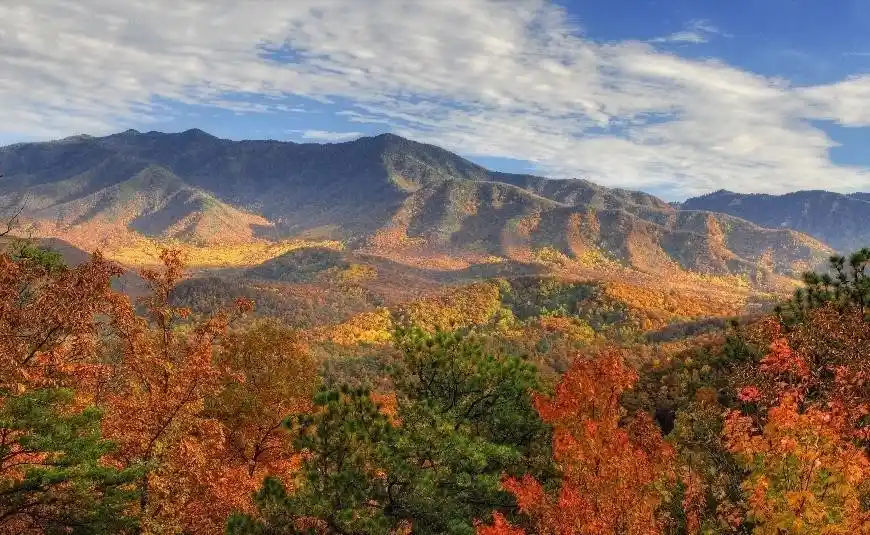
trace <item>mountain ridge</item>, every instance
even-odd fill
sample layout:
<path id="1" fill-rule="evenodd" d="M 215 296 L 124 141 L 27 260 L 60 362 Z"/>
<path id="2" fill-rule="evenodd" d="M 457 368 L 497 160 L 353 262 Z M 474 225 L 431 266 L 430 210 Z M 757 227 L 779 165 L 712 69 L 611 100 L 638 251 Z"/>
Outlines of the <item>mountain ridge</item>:
<path id="1" fill-rule="evenodd" d="M 343 241 L 348 247 L 396 258 L 439 259 L 468 266 L 495 256 L 521 262 L 575 263 L 594 257 L 629 268 L 664 273 L 683 270 L 719 275 L 737 274 L 755 280 L 778 276 L 792 277 L 824 258 L 831 251 L 822 243 L 787 229 L 768 229 L 729 215 L 682 210 L 648 193 L 606 188 L 582 179 L 555 179 L 491 171 L 445 149 L 386 134 L 330 144 L 221 139 L 196 128 L 177 133 L 127 131 L 103 137 L 79 136 L 51 142 L 0 147 L 0 208 L 28 202 L 27 215 L 42 222 L 42 232 L 82 244 L 84 234 L 99 237 L 102 244 L 116 240 L 119 233 L 208 244 L 226 242 L 271 241 L 292 238 Z M 109 214 L 119 214 L 114 229 Z M 78 218 L 60 217 L 73 212 Z"/>
<path id="2" fill-rule="evenodd" d="M 870 193 L 843 194 L 821 190 L 803 190 L 780 195 L 760 194 L 742 194 L 723 189 L 708 194 L 688 199 L 680 207 L 684 209 L 700 209 L 725 213 L 748 220 L 765 227 L 776 228 L 788 228 L 805 233 L 829 244 L 840 252 L 850 252 L 866 246 L 870 241 Z"/>

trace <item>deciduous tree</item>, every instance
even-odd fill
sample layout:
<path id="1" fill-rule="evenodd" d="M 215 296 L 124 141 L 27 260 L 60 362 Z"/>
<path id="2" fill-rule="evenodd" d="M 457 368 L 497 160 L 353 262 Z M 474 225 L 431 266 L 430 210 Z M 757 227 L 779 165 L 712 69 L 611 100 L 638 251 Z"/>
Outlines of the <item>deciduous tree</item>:
<path id="1" fill-rule="evenodd" d="M 98 361 L 99 325 L 94 316 L 110 311 L 114 296 L 110 288 L 111 278 L 119 271 L 96 254 L 90 262 L 71 269 L 62 269 L 54 262 L 47 263 L 37 254 L 12 256 L 4 254 L 0 256 L 0 534 L 17 535 L 53 533 L 132 533 L 136 525 L 135 519 L 128 515 L 135 469 L 118 470 L 103 463 L 103 457 L 113 452 L 113 445 L 102 439 L 99 432 L 101 411 L 93 407 L 89 389 L 99 382 L 103 369 Z"/>
<path id="2" fill-rule="evenodd" d="M 118 443 L 119 448 L 112 458 L 123 466 L 144 465 L 146 469 L 138 483 L 138 512 L 145 533 L 177 533 L 182 530 L 197 532 L 213 532 L 223 521 L 207 513 L 212 507 L 202 502 L 214 496 L 210 491 L 221 484 L 225 437 L 221 422 L 203 415 L 205 399 L 217 394 L 225 383 L 227 370 L 215 362 L 213 352 L 216 341 L 226 330 L 230 317 L 226 312 L 202 321 L 185 323 L 190 311 L 170 306 L 168 299 L 171 291 L 184 274 L 184 266 L 178 250 L 165 250 L 161 256 L 165 266 L 160 270 L 144 269 L 141 274 L 151 287 L 151 294 L 142 301 L 147 317 L 139 317 L 129 303 L 121 303 L 114 309 L 112 318 L 117 338 L 114 353 L 107 356 L 113 365 L 113 376 L 100 401 L 108 410 L 103 422 L 104 434 Z M 247 303 L 240 303 L 239 313 L 250 307 Z"/>
<path id="3" fill-rule="evenodd" d="M 267 476 L 282 477 L 284 483 L 291 483 L 300 462 L 300 456 L 293 447 L 293 432 L 284 425 L 286 418 L 306 413 L 312 408 L 312 398 L 318 381 L 316 365 L 299 333 L 273 320 L 261 320 L 251 325 L 230 331 L 222 339 L 217 352 L 217 363 L 229 370 L 219 392 L 206 400 L 204 415 L 222 423 L 225 438 L 222 476 L 210 490 L 213 495 L 208 501 L 210 517 L 222 520 L 234 511 L 252 512 L 253 503 L 250 498 Z"/>
<path id="4" fill-rule="evenodd" d="M 864 502 L 870 494 L 870 458 L 868 452 L 867 416 L 870 411 L 869 371 L 866 354 L 870 328 L 861 309 L 829 303 L 806 313 L 801 321 L 785 329 L 777 323 L 769 322 L 771 343 L 759 366 L 744 371 L 739 377 L 747 383 L 737 391 L 742 410 L 729 412 L 723 433 L 729 448 L 749 474 L 743 485 L 750 520 L 759 534 L 792 533 L 864 533 L 870 531 L 870 515 Z"/>
<path id="5" fill-rule="evenodd" d="M 663 499 L 657 486 L 664 478 L 673 477 L 672 450 L 663 440 L 656 425 L 644 414 L 637 415 L 627 427 L 621 424 L 624 415 L 620 403 L 620 395 L 636 381 L 636 375 L 623 361 L 623 356 L 616 350 L 609 350 L 593 359 L 578 359 L 560 381 L 552 398 L 541 396 L 535 397 L 535 405 L 543 420 L 554 426 L 553 456 L 562 473 L 561 487 L 553 493 L 529 474 L 521 478 L 507 477 L 503 484 L 516 498 L 521 511 L 531 519 L 533 533 L 558 535 L 565 534 L 657 534 L 663 532 L 663 524 L 658 514 Z M 478 533 L 521 533 L 498 517 L 492 527 L 478 527 Z"/>
<path id="6" fill-rule="evenodd" d="M 317 368 L 300 333 L 273 320 L 262 320 L 253 325 L 230 332 L 222 339 L 216 361 L 231 372 L 220 392 L 208 400 L 207 414 L 219 419 L 226 427 L 228 444 L 231 454 L 246 467 L 251 476 L 264 470 L 274 473 L 281 472 L 291 453 L 290 436 L 283 424 L 286 418 L 308 412 L 312 406 L 311 400 L 318 386 Z"/>
<path id="7" fill-rule="evenodd" d="M 748 519 L 756 525 L 753 532 L 759 535 L 844 533 L 867 533 L 870 528 L 870 514 L 861 504 L 861 488 L 870 478 L 870 462 L 864 452 L 842 437 L 831 423 L 831 414 L 814 409 L 800 412 L 795 398 L 787 394 L 777 406 L 770 409 L 763 428 L 758 430 L 752 417 L 732 412 L 726 420 L 725 433 L 729 447 L 749 474 L 743 485 L 749 507 Z"/>

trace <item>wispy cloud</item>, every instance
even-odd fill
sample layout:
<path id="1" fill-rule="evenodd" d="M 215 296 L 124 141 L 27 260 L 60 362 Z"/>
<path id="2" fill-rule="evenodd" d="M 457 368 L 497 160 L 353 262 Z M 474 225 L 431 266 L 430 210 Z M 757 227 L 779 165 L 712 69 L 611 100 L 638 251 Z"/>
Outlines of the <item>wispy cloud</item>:
<path id="1" fill-rule="evenodd" d="M 696 19 L 688 23 L 684 29 L 667 36 L 652 39 L 650 42 L 655 43 L 687 43 L 696 44 L 707 43 L 714 36 L 732 37 L 731 35 L 714 26 L 706 20 Z"/>
<path id="2" fill-rule="evenodd" d="M 667 53 L 648 43 L 629 42 L 602 44 L 585 39 L 562 10 L 545 0 L 296 0 L 289 2 L 218 0 L 7 0 L 0 3 L 0 19 L 15 32 L 0 32 L 0 132 L 42 136 L 102 133 L 149 121 L 154 115 L 172 113 L 161 104 L 172 101 L 281 115 L 281 107 L 302 97 L 341 102 L 345 120 L 388 124 L 391 131 L 469 154 L 525 159 L 552 176 L 583 176 L 604 184 L 640 188 L 665 188 L 684 196 L 728 186 L 732 190 L 775 192 L 819 186 L 851 191 L 870 188 L 868 170 L 835 165 L 827 154 L 835 143 L 809 121 L 820 118 L 852 126 L 870 126 L 870 75 L 814 87 L 796 87 L 713 60 L 691 60 Z M 698 25 L 685 31 L 711 36 L 713 26 Z"/>
<path id="3" fill-rule="evenodd" d="M 295 133 L 299 134 L 301 138 L 309 140 L 333 142 L 342 141 L 346 141 L 362 137 L 364 134 L 360 132 L 338 132 L 318 130 L 288 130 L 288 133 Z"/>

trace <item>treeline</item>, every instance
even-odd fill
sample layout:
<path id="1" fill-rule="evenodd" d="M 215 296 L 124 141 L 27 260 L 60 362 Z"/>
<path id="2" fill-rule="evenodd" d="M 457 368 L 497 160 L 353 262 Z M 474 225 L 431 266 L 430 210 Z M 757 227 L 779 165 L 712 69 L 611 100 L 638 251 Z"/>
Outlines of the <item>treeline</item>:
<path id="1" fill-rule="evenodd" d="M 86 264 L 69 268 L 51 254 L 31 247 L 0 255 L 0 534 L 399 534 L 519 534 L 870 533 L 870 324 L 866 322 L 868 252 L 832 261 L 835 276 L 811 275 L 806 290 L 769 317 L 741 325 L 669 358 L 651 358 L 636 346 L 596 344 L 570 353 L 565 372 L 555 379 L 481 330 L 442 331 L 435 325 L 402 324 L 391 333 L 388 355 L 382 358 L 383 381 L 376 386 L 320 373 L 306 334 L 273 320 L 252 317 L 253 303 L 243 298 L 208 317 L 177 305 L 171 300 L 185 270 L 178 251 L 165 251 L 162 269 L 141 272 L 152 292 L 136 304 L 110 287 L 119 270 L 97 254 Z M 555 314 L 546 324 L 555 330 L 572 324 L 558 320 L 592 289 L 576 285 L 570 295 L 555 289 L 545 308 Z M 507 289 L 514 315 L 532 314 L 524 286 Z"/>

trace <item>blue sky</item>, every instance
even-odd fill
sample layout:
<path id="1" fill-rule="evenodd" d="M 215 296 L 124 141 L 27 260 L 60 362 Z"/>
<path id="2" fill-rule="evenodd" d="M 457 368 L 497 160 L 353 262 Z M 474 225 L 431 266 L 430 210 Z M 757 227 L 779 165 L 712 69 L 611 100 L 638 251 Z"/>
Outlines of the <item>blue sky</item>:
<path id="1" fill-rule="evenodd" d="M 295 0 L 288 2 L 217 0 L 10 0 L 0 4 L 0 18 L 16 31 L 0 33 L 0 143 L 57 138 L 79 133 L 103 134 L 126 129 L 176 131 L 196 127 L 228 139 L 263 138 L 307 142 L 333 142 L 389 131 L 446 147 L 494 169 L 559 177 L 584 177 L 606 185 L 643 189 L 673 200 L 717 189 L 779 193 L 797 189 L 870 190 L 870 2 L 862 0 L 809 1 L 801 0 L 611 0 L 607 2 L 530 0 Z"/>

